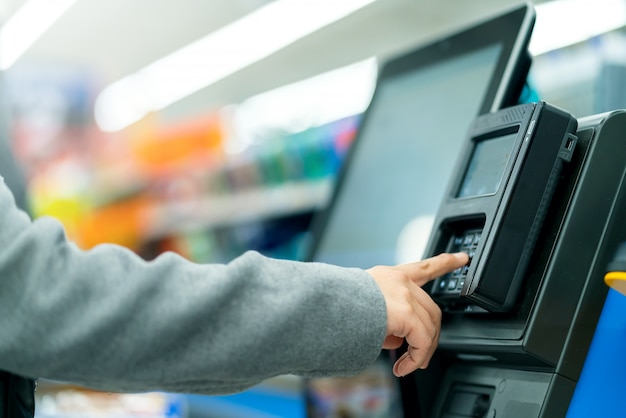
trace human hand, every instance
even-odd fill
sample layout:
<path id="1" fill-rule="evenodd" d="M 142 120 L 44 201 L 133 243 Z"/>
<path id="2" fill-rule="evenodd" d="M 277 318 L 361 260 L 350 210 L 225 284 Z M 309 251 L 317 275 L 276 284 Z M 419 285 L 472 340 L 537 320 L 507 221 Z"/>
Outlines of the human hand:
<path id="1" fill-rule="evenodd" d="M 386 336 L 382 349 L 395 349 L 400 347 L 406 339 L 408 350 L 394 364 L 393 372 L 398 377 L 407 375 L 419 368 L 426 368 L 438 344 L 441 324 L 441 309 L 422 288 L 424 284 L 440 276 L 465 265 L 469 261 L 467 253 L 461 253 L 449 254 L 445 253 L 418 262 L 392 266 L 377 266 L 367 270 L 377 283 L 385 298 L 387 313 L 387 329 Z"/>

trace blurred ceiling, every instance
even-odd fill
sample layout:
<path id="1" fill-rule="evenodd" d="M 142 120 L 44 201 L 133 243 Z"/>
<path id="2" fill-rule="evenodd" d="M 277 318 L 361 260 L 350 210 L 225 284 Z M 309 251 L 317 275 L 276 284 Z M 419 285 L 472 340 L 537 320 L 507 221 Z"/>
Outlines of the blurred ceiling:
<path id="1" fill-rule="evenodd" d="M 241 101 L 255 94 L 373 56 L 384 59 L 402 52 L 443 32 L 461 27 L 519 3 L 519 0 L 377 0 L 359 11 L 218 82 L 180 101 L 165 111 L 166 117 L 177 117 Z M 84 69 L 97 76 L 99 82 L 104 86 L 207 34 L 268 2 L 267 0 L 78 0 L 20 59 L 9 72 L 28 66 L 60 65 Z M 0 20 L 4 20 L 26 0 L 3 0 L 0 9 Z"/>

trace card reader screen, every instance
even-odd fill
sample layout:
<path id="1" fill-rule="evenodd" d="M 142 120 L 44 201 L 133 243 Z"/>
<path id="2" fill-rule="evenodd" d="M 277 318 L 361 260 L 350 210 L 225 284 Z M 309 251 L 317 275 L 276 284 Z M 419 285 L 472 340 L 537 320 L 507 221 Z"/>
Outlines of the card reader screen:
<path id="1" fill-rule="evenodd" d="M 457 195 L 458 198 L 464 198 L 485 195 L 495 194 L 501 182 L 504 171 L 511 154 L 513 145 L 517 136 L 516 132 L 480 140 L 475 146 L 464 177 Z"/>

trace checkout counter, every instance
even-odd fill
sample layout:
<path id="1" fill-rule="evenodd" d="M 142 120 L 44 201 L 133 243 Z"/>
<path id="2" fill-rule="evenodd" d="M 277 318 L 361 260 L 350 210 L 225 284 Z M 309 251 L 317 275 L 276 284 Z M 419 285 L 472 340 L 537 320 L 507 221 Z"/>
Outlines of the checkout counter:
<path id="1" fill-rule="evenodd" d="M 569 162 L 563 166 L 541 228 L 513 304 L 507 308 L 481 296 L 481 282 L 486 280 L 482 295 L 495 295 L 489 288 L 493 283 L 486 268 L 481 269 L 480 264 L 498 263 L 483 255 L 472 268 L 477 275 L 460 292 L 468 295 L 462 298 L 469 304 L 476 303 L 487 312 L 468 309 L 466 313 L 453 312 L 444 305 L 444 318 L 436 366 L 401 381 L 405 416 L 460 418 L 465 417 L 504 417 L 619 416 L 623 410 L 617 393 L 626 374 L 620 373 L 621 352 L 624 348 L 624 314 L 626 299 L 608 288 L 603 279 L 608 267 L 623 268 L 622 264 L 613 260 L 621 245 L 626 239 L 626 164 L 626 111 L 619 110 L 578 119 L 575 146 Z M 547 129 L 561 142 L 564 132 L 536 124 L 534 128 Z M 515 234 L 515 222 L 511 228 L 498 230 L 498 235 Z M 618 272 L 606 276 L 615 283 L 623 276 Z M 435 223 L 432 242 L 436 242 L 438 224 Z M 460 178 L 466 170 L 461 163 L 458 172 Z M 450 217 L 444 198 L 443 210 Z M 490 251 L 486 243 L 482 251 Z"/>
<path id="2" fill-rule="evenodd" d="M 425 238 L 420 254 L 427 257 L 443 251 L 467 250 L 473 258 L 467 269 L 436 279 L 428 290 L 444 311 L 439 347 L 428 368 L 399 379 L 377 374 L 377 384 L 364 393 L 362 382 L 353 383 L 362 392 L 332 397 L 318 387 L 338 384 L 312 380 L 305 388 L 309 417 L 329 417 L 356 398 L 368 400 L 368 417 L 463 418 L 467 417 L 550 418 L 569 416 L 621 416 L 620 389 L 626 378 L 620 352 L 626 349 L 626 298 L 608 287 L 603 278 L 618 249 L 626 239 L 626 110 L 618 110 L 580 118 L 542 102 L 511 104 L 511 97 L 520 98 L 520 79 L 526 79 L 526 70 L 509 80 L 496 76 L 501 83 L 497 89 L 488 88 L 488 76 L 467 84 L 467 64 L 476 63 L 476 75 L 493 70 L 479 63 L 492 62 L 490 43 L 500 32 L 484 31 L 485 46 L 466 45 L 454 52 L 450 46 L 467 37 L 463 31 L 383 65 L 374 95 L 337 182 L 329 207 L 316 225 L 310 260 L 357 267 L 408 261 L 393 258 L 409 225 L 433 225 L 416 232 Z M 511 68 L 529 68 L 524 55 L 533 20 L 532 7 L 522 7 L 514 44 L 523 48 L 506 52 Z M 621 274 L 613 274 L 606 279 L 620 289 Z M 468 30 L 491 26 L 502 15 Z M 459 101 L 436 102 L 438 97 L 460 97 Z M 453 64 L 474 54 L 476 58 L 459 66 Z M 456 164 L 451 159 L 457 149 L 463 150 Z M 510 93 L 504 96 L 492 95 L 500 87 Z M 429 66 L 416 65 L 423 57 L 429 57 Z M 389 369 L 393 360 L 382 358 Z"/>

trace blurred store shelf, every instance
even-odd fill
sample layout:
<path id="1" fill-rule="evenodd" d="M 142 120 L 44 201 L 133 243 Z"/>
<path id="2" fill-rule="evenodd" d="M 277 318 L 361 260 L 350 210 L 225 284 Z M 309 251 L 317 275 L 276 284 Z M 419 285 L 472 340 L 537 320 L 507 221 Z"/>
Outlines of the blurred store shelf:
<path id="1" fill-rule="evenodd" d="M 305 404 L 301 387 L 301 379 L 290 374 L 270 379 L 246 391 L 237 394 L 217 396 L 201 395 L 190 395 L 156 392 L 127 394 L 96 391 L 73 385 L 43 380 L 39 382 L 36 394 L 37 399 L 36 418 L 301 418 L 305 417 Z"/>
<path id="2" fill-rule="evenodd" d="M 35 412 L 35 418 L 184 418 L 188 417 L 186 398 L 182 395 L 157 392 L 133 394 L 126 394 L 95 391 L 76 386 L 46 381 L 39 381 L 36 396 L 37 407 Z"/>
<path id="3" fill-rule="evenodd" d="M 158 220 L 148 234 L 148 238 L 156 238 L 170 235 L 174 233 L 229 226 L 251 222 L 262 222 L 269 219 L 294 214 L 319 210 L 327 203 L 333 185 L 329 178 L 321 181 L 307 182 L 293 182 L 266 188 L 243 191 L 225 196 L 208 196 L 190 205 L 185 202 L 171 202 L 151 208 L 155 212 L 149 216 Z"/>

